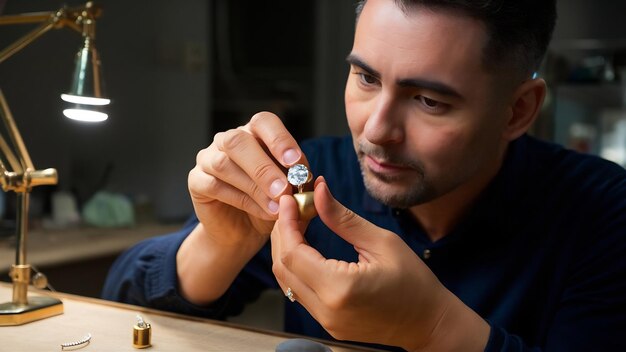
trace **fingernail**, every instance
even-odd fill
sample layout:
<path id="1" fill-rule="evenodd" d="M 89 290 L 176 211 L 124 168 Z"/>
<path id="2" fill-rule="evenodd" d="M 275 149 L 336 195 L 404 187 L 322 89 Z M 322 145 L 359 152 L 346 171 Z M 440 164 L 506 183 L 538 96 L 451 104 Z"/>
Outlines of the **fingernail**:
<path id="1" fill-rule="evenodd" d="M 286 184 L 284 181 L 280 180 L 276 180 L 271 184 L 270 189 L 270 195 L 271 193 L 272 197 L 275 197 L 282 193 L 286 186 Z"/>
<path id="2" fill-rule="evenodd" d="M 272 200 L 273 201 L 270 201 L 268 205 L 268 209 L 269 209 L 271 213 L 277 213 L 277 212 L 279 208 L 279 204 L 276 202 Z"/>
<path id="3" fill-rule="evenodd" d="M 283 153 L 283 161 L 286 165 L 290 165 L 296 162 L 300 159 L 300 153 L 298 152 L 294 149 L 289 149 Z"/>

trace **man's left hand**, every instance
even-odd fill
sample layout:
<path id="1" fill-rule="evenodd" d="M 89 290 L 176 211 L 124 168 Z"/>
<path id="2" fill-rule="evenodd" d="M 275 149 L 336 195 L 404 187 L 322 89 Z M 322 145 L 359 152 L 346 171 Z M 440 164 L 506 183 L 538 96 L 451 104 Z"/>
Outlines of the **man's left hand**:
<path id="1" fill-rule="evenodd" d="M 484 324 L 480 343 L 483 347 L 489 332 L 488 325 L 441 284 L 434 274 L 404 242 L 400 237 L 365 220 L 340 204 L 331 194 L 325 181 L 320 177 L 316 182 L 314 199 L 316 208 L 321 219 L 331 230 L 353 245 L 359 256 L 356 263 L 326 258 L 306 243 L 303 234 L 307 224 L 300 221 L 296 201 L 290 196 L 283 196 L 280 200 L 279 218 L 271 235 L 274 273 L 284 293 L 290 288 L 295 299 L 336 339 L 400 346 L 409 350 L 417 350 L 431 346 L 448 332 L 440 330 L 443 324 L 458 321 L 449 317 L 451 313 L 456 314 L 460 306 L 468 310 Z"/>

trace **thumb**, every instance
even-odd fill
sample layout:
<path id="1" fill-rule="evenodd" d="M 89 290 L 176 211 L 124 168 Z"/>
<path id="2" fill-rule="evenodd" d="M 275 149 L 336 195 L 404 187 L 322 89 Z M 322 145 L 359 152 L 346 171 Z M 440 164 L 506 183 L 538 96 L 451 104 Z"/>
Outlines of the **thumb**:
<path id="1" fill-rule="evenodd" d="M 337 201 L 332 195 L 323 177 L 321 177 L 316 181 L 314 198 L 314 202 L 320 218 L 332 231 L 354 246 L 358 249 L 362 249 L 375 250 L 382 239 L 384 235 L 391 235 L 392 233 L 375 225 L 361 217 Z"/>

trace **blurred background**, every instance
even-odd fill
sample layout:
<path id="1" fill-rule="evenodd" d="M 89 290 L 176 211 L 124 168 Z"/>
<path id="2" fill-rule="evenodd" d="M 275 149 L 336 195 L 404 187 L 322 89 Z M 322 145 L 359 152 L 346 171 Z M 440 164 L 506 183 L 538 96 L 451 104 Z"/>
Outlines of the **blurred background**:
<path id="1" fill-rule="evenodd" d="M 193 211 L 186 189 L 187 172 L 194 166 L 196 153 L 208 145 L 216 132 L 244 124 L 256 111 L 275 111 L 299 140 L 314 136 L 347 134 L 343 103 L 343 91 L 348 69 L 344 59 L 351 47 L 354 25 L 354 1 L 229 0 L 137 1 L 107 0 L 98 2 L 103 8 L 103 16 L 97 21 L 96 44 L 101 57 L 107 96 L 113 100 L 108 108 L 109 120 L 92 126 L 63 118 L 59 94 L 68 90 L 74 57 L 81 43 L 80 36 L 67 29 L 52 31 L 0 65 L 0 84 L 37 168 L 57 167 L 60 183 L 54 187 L 41 187 L 33 192 L 31 208 L 31 259 L 46 270 L 59 291 L 97 296 L 108 267 L 115 256 L 133 241 L 174 230 Z M 549 96 L 532 133 L 583 152 L 596 154 L 626 166 L 626 20 L 626 2 L 618 0 L 559 0 L 559 19 L 550 50 L 540 74 L 549 82 Z M 104 193 L 123 197 L 132 207 L 132 222 L 101 228 L 81 221 L 66 223 L 55 221 L 55 196 L 64 195 L 80 216 L 94 196 Z M 0 0 L 0 14 L 56 10 L 64 4 L 76 5 L 82 2 L 41 0 Z M 0 201 L 4 239 L 0 247 L 3 267 L 12 263 L 11 238 L 15 213 L 11 194 L 2 194 Z M 30 25 L 0 26 L 0 50 L 34 27 Z M 49 258 L 55 247 L 69 252 Z M 110 244 L 123 237 L 116 247 Z"/>

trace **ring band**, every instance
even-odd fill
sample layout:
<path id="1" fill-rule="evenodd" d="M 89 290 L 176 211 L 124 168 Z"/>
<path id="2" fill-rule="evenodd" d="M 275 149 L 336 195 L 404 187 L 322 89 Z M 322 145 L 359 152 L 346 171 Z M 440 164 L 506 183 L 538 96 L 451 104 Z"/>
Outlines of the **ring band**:
<path id="1" fill-rule="evenodd" d="M 287 293 L 286 291 L 285 295 L 291 302 L 295 302 L 295 300 L 293 292 L 291 288 L 289 287 L 288 286 Z"/>

